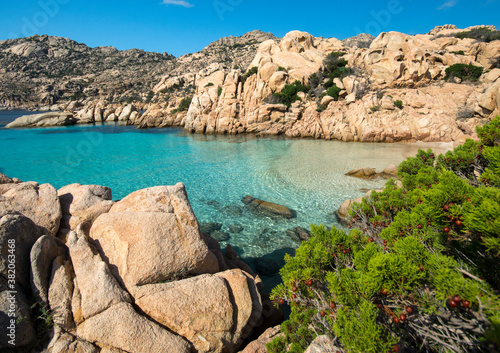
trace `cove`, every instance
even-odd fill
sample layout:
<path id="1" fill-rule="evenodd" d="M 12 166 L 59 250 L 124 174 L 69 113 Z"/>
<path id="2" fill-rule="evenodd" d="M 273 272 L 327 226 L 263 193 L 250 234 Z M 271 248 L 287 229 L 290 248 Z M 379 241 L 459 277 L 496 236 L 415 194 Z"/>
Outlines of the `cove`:
<path id="1" fill-rule="evenodd" d="M 138 130 L 134 127 L 107 124 L 102 125 L 25 129 L 0 129 L 0 172 L 22 180 L 49 183 L 58 188 L 72 183 L 105 185 L 113 189 L 113 200 L 118 200 L 136 190 L 159 185 L 172 185 L 181 181 L 185 184 L 192 207 L 200 223 L 213 222 L 221 225 L 220 233 L 229 239 L 221 242 L 222 249 L 230 243 L 240 256 L 254 264 L 254 259 L 265 256 L 269 259 L 265 266 L 279 265 L 284 253 L 291 252 L 300 245 L 285 234 L 287 230 L 298 226 L 308 229 L 311 224 L 338 225 L 333 213 L 346 199 L 365 195 L 363 189 L 374 189 L 384 185 L 384 180 L 360 180 L 343 175 L 350 170 L 359 167 L 373 167 L 379 171 L 391 164 L 397 164 L 417 152 L 418 148 L 434 148 L 436 152 L 442 152 L 450 147 L 446 144 L 402 143 L 390 144 L 348 143 L 333 141 L 271 137 L 257 137 L 249 135 L 194 135 L 177 128 Z M 261 217 L 246 209 L 240 200 L 246 195 L 287 206 L 296 212 L 296 218 L 288 219 Z"/>

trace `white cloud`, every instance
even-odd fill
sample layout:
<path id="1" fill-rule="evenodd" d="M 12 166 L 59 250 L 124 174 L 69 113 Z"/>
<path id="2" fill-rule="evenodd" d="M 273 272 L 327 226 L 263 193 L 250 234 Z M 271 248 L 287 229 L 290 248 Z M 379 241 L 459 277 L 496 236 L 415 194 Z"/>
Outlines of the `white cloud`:
<path id="1" fill-rule="evenodd" d="M 439 10 L 445 10 L 454 7 L 456 5 L 458 1 L 456 0 L 450 0 L 444 3 L 436 9 Z"/>
<path id="2" fill-rule="evenodd" d="M 163 0 L 163 4 L 168 5 L 177 5 L 182 6 L 188 8 L 193 7 L 195 6 L 187 1 L 181 0 Z"/>

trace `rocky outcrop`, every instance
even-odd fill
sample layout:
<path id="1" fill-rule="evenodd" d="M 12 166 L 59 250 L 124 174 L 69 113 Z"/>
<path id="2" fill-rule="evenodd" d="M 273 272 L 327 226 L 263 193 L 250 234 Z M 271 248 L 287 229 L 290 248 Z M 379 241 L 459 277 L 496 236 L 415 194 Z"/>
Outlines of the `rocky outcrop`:
<path id="1" fill-rule="evenodd" d="M 367 180 L 376 178 L 380 177 L 386 179 L 393 178 L 397 178 L 398 167 L 394 165 L 390 165 L 384 169 L 381 173 L 377 173 L 375 169 L 371 168 L 357 168 L 346 173 L 345 175 L 362 179 L 367 179 Z"/>
<path id="2" fill-rule="evenodd" d="M 262 282 L 228 244 L 225 255 L 221 250 L 219 243 L 208 235 L 202 235 L 182 184 L 157 187 L 136 191 L 113 205 L 111 200 L 111 190 L 102 186 L 73 184 L 59 189 L 59 196 L 44 201 L 62 205 L 68 232 L 66 243 L 50 234 L 44 234 L 46 228 L 36 225 L 30 218 L 5 208 L 0 209 L 0 275 L 9 288 L 0 287 L 0 320 L 2 325 L 9 326 L 9 311 L 17 318 L 23 316 L 22 324 L 16 326 L 16 347 L 22 347 L 33 341 L 35 332 L 28 303 L 36 301 L 43 317 L 49 308 L 54 325 L 53 338 L 48 347 L 51 352 L 169 352 L 237 352 L 243 341 L 253 333 L 258 334 L 281 321 L 284 315 L 274 307 L 268 295 L 263 292 Z M 3 184 L 21 188 L 16 193 L 6 194 L 12 204 L 23 204 L 34 197 L 27 197 L 21 190 L 36 190 L 39 184 L 31 182 L 19 184 Z M 11 244 L 15 244 L 16 259 L 14 279 L 9 273 Z M 1 337 L 0 348 L 7 347 L 6 337 Z M 17 305 L 13 311 L 11 303 L 14 299 Z"/>
<path id="3" fill-rule="evenodd" d="M 15 211 L 21 213 L 30 219 L 38 225 L 44 228 L 47 234 L 56 235 L 59 228 L 61 217 L 61 207 L 58 200 L 55 188 L 49 184 L 40 185 L 34 182 L 23 183 L 17 184 L 4 193 L 0 199 L 0 209 L 4 209 L 8 211 Z"/>
<path id="4" fill-rule="evenodd" d="M 181 183 L 175 186 L 151 188 L 135 192 L 115 204 L 108 213 L 101 215 L 94 223 L 90 232 L 90 237 L 98 242 L 101 254 L 105 255 L 113 269 L 114 275 L 122 280 L 128 290 L 133 291 L 135 286 L 158 283 L 169 279 L 176 273 L 183 271 L 193 274 L 214 273 L 219 270 L 217 260 L 214 254 L 210 252 L 200 235 L 197 221 L 187 199 L 185 188 Z M 142 260 L 146 257 L 151 260 L 146 263 Z"/>
<path id="5" fill-rule="evenodd" d="M 295 216 L 292 210 L 285 206 L 265 201 L 257 199 L 247 195 L 241 201 L 251 210 L 256 213 L 266 216 L 275 217 L 294 218 Z"/>
<path id="6" fill-rule="evenodd" d="M 59 189 L 57 192 L 62 211 L 62 216 L 60 228 L 71 230 L 76 230 L 77 226 L 84 222 L 89 222 L 92 224 L 98 216 L 109 211 L 113 205 L 111 189 L 106 187 L 94 185 L 89 185 L 71 184 Z"/>
<path id="7" fill-rule="evenodd" d="M 487 72 L 478 85 L 445 81 L 447 67 L 460 63 L 492 68 L 500 57 L 496 47 L 500 42 L 478 43 L 470 39 L 460 39 L 453 36 L 461 30 L 449 27 L 434 30 L 431 34 L 412 36 L 396 32 L 381 33 L 376 39 L 362 36 L 341 42 L 335 39 L 316 38 L 304 32 L 294 31 L 289 33 L 280 41 L 273 39 L 262 42 L 249 68 L 256 67 L 256 73 L 247 77 L 237 70 L 226 69 L 219 65 L 214 65 L 199 72 L 196 82 L 196 93 L 187 114 L 170 114 L 171 106 L 154 105 L 136 124 L 141 127 L 164 126 L 182 126 L 188 131 L 198 133 L 253 133 L 261 135 L 284 135 L 288 137 L 307 137 L 351 141 L 374 142 L 419 141 L 433 142 L 441 141 L 461 143 L 468 138 L 476 138 L 475 129 L 482 119 L 494 116 L 497 112 L 496 88 L 497 76 Z M 335 78 L 335 84 L 341 89 L 338 101 L 327 95 L 325 90 L 307 94 L 298 92 L 299 100 L 289 106 L 273 103 L 273 95 L 296 80 L 307 83 L 310 75 L 322 70 L 324 58 L 330 52 L 343 52 L 351 73 L 342 78 Z"/>
<path id="8" fill-rule="evenodd" d="M 268 329 L 256 340 L 247 345 L 240 353 L 269 353 L 265 345 L 269 343 L 277 337 L 280 336 L 284 336 L 284 334 L 280 332 L 280 326 L 276 326 Z"/>
<path id="9" fill-rule="evenodd" d="M 32 115 L 28 115 L 22 116 L 18 118 L 14 121 L 6 125 L 6 128 L 38 127 L 55 126 L 72 125 L 76 123 L 77 119 L 74 118 L 72 113 L 65 113 L 51 112 L 49 113 L 45 113 Z"/>

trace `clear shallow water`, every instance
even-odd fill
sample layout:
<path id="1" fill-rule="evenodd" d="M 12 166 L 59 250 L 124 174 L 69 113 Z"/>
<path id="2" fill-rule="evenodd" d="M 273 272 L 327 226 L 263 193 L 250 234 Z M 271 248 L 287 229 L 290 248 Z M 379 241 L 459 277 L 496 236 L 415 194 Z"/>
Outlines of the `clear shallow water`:
<path id="1" fill-rule="evenodd" d="M 347 171 L 357 167 L 374 167 L 379 171 L 391 164 L 397 164 L 421 148 L 428 148 L 429 144 L 373 144 L 347 143 L 318 140 L 295 140 L 274 137 L 191 135 L 179 129 L 160 129 L 142 130 L 114 124 L 110 125 L 23 129 L 0 129 L 0 172 L 12 177 L 52 184 L 56 189 L 71 183 L 106 185 L 112 189 L 114 200 L 121 199 L 135 190 L 158 185 L 171 185 L 182 181 L 186 186 L 192 207 L 200 222 L 219 222 L 230 236 L 229 242 L 243 258 L 249 259 L 269 255 L 278 262 L 286 251 L 292 251 L 299 245 L 285 234 L 286 230 L 298 226 L 309 228 L 309 224 L 323 224 L 330 226 L 337 223 L 332 214 L 345 199 L 364 195 L 362 188 L 377 188 L 385 184 L 384 180 L 366 181 L 344 176 Z M 264 218 L 247 211 L 240 200 L 246 195 L 284 205 L 296 211 L 297 217 L 291 220 Z M 241 216 L 225 212 L 225 206 L 240 206 L 242 211 Z M 239 224 L 244 230 L 238 234 L 229 234 L 229 225 Z M 4 112 L 0 112 L 0 122 Z"/>

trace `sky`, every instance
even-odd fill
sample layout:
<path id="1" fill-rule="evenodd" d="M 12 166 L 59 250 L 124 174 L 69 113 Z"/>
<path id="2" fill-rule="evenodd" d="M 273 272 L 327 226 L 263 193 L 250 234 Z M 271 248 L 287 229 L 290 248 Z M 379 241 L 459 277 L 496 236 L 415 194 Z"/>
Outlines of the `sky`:
<path id="1" fill-rule="evenodd" d="M 44 34 L 69 38 L 92 47 L 103 46 L 113 46 L 121 50 L 136 48 L 160 53 L 165 52 L 178 56 L 199 51 L 213 41 L 230 35 L 239 36 L 256 29 L 282 37 L 288 32 L 294 30 L 306 31 L 315 36 L 332 37 L 343 39 L 362 33 L 369 33 L 376 36 L 381 32 L 397 31 L 409 34 L 427 33 L 437 25 L 454 24 L 461 28 L 482 24 L 488 24 L 500 27 L 500 0 L 395 0 L 317 1 L 313 2 L 292 0 L 284 1 L 246 0 L 60 0 L 0 0 L 0 40 Z"/>

